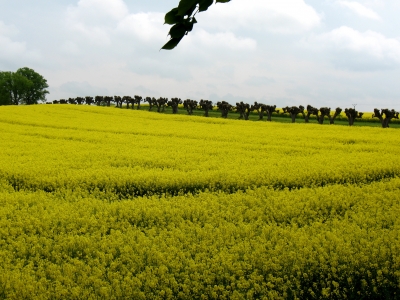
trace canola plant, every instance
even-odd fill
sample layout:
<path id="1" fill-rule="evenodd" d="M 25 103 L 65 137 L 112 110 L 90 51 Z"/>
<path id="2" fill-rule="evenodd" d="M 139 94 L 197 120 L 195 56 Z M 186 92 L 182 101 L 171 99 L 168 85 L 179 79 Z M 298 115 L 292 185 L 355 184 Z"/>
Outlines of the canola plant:
<path id="1" fill-rule="evenodd" d="M 323 299 L 398 298 L 400 291 L 400 178 L 398 131 L 394 129 L 371 128 L 254 122 L 159 114 L 99 107 L 37 105 L 29 107 L 0 107 L 0 160 L 0 298 L 15 299 L 127 299 Z"/>

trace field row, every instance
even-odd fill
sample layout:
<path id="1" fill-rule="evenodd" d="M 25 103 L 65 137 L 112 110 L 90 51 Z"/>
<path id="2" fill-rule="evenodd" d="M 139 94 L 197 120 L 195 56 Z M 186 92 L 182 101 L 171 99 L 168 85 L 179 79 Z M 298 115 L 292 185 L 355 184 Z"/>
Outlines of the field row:
<path id="1" fill-rule="evenodd" d="M 111 191 L 123 197 L 169 193 L 176 194 L 209 190 L 231 192 L 252 187 L 269 186 L 277 189 L 322 186 L 327 184 L 366 183 L 400 175 L 400 145 L 396 143 L 397 131 L 372 128 L 352 128 L 333 126 L 324 128 L 311 124 L 250 123 L 231 120 L 152 114 L 147 112 L 116 110 L 102 107 L 54 106 L 41 106 L 32 107 L 7 107 L 7 112 L 0 119 L 2 130 L 0 148 L 2 155 L 0 159 L 0 176 L 8 181 L 15 189 L 42 190 L 50 192 L 62 189 Z"/>
<path id="2" fill-rule="evenodd" d="M 320 188 L 308 188 L 292 191 L 275 191 L 265 187 L 232 194 L 220 193 L 204 193 L 171 197 L 148 197 L 117 201 L 115 194 L 102 192 L 92 195 L 68 191 L 51 194 L 43 192 L 16 192 L 4 182 L 1 186 L 0 202 L 0 298 L 15 299 L 63 299 L 67 298 L 86 299 L 133 299 L 167 299 L 171 298 L 190 299 L 334 299 L 381 299 L 385 296 L 393 300 L 398 297 L 400 277 L 400 202 L 399 198 L 400 178 L 359 187 L 337 185 Z"/>

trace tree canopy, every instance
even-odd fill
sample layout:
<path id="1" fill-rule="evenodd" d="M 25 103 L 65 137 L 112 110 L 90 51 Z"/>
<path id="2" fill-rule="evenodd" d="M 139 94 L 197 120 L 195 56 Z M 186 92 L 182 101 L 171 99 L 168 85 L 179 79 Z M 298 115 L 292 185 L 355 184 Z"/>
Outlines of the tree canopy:
<path id="1" fill-rule="evenodd" d="M 36 104 L 40 101 L 44 102 L 46 100 L 46 96 L 49 92 L 46 90 L 48 87 L 47 80 L 41 75 L 36 72 L 32 69 L 26 67 L 18 69 L 16 72 L 4 71 L 6 72 L 0 72 L 0 105 Z"/>
<path id="2" fill-rule="evenodd" d="M 192 31 L 193 27 L 197 22 L 195 15 L 199 12 L 206 11 L 214 2 L 214 0 L 180 0 L 178 7 L 174 8 L 165 15 L 165 24 L 174 25 L 170 28 L 169 33 L 170 39 L 161 49 L 167 50 L 171 50 L 175 48 L 179 43 L 185 35 Z M 216 0 L 215 3 L 226 3 L 232 0 Z"/>

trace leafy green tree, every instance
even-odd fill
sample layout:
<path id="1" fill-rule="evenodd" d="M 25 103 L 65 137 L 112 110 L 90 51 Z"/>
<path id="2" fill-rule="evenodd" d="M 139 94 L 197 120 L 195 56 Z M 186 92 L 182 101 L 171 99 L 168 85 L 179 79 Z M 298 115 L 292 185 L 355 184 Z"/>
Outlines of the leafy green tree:
<path id="1" fill-rule="evenodd" d="M 23 103 L 28 104 L 36 104 L 40 101 L 44 102 L 46 99 L 46 94 L 50 93 L 46 90 L 49 86 L 48 87 L 47 81 L 44 77 L 36 72 L 32 69 L 25 67 L 17 70 L 16 73 L 28 79 L 32 83 L 27 92 L 24 99 L 23 98 Z"/>
<path id="2" fill-rule="evenodd" d="M 194 24 L 197 23 L 195 16 L 198 12 L 206 11 L 214 2 L 214 0 L 180 0 L 178 7 L 174 8 L 165 15 L 165 24 L 173 25 L 170 29 L 169 33 L 170 39 L 161 49 L 170 50 L 176 47 L 185 35 L 192 31 Z M 216 0 L 215 3 L 225 3 L 230 2 L 230 0 Z"/>
<path id="3" fill-rule="evenodd" d="M 45 88 L 48 88 L 47 81 L 42 76 L 31 69 L 27 68 L 21 68 L 14 72 L 7 71 L 5 72 L 0 72 L 0 105 L 36 104 L 40 101 L 45 101 L 45 97 L 48 92 Z"/>
<path id="4" fill-rule="evenodd" d="M 20 74 L 12 72 L 0 72 L 0 103 L 3 105 L 17 105 L 22 102 L 27 96 L 33 84 L 30 80 Z"/>
<path id="5" fill-rule="evenodd" d="M 11 80 L 11 72 L 0 72 L 0 105 L 8 105 L 12 104 L 11 99 L 11 94 L 9 89 L 8 88 L 9 85 Z"/>

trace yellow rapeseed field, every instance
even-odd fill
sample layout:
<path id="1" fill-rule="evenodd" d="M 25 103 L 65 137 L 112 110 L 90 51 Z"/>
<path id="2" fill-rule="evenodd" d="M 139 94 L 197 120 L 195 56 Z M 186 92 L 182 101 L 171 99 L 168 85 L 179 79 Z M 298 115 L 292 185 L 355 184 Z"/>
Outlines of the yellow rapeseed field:
<path id="1" fill-rule="evenodd" d="M 251 187 L 268 186 L 276 188 L 294 188 L 318 186 L 335 183 L 364 183 L 400 175 L 400 144 L 396 142 L 399 134 L 397 130 L 377 128 L 353 128 L 342 126 L 320 126 L 313 124 L 284 124 L 169 115 L 101 107 L 47 105 L 30 107 L 5 107 L 0 109 L 1 130 L 1 145 L 0 176 L 18 189 L 54 191 L 66 188 L 89 190 L 99 189 L 113 191 L 121 196 L 186 192 L 200 190 L 232 191 Z"/>
<path id="2" fill-rule="evenodd" d="M 368 127 L 320 126 L 316 124 L 283 124 L 161 114 L 103 107 L 64 105 L 0 107 L 0 299 L 302 299 L 361 299 L 398 298 L 400 293 L 400 148 L 397 130 Z"/>

